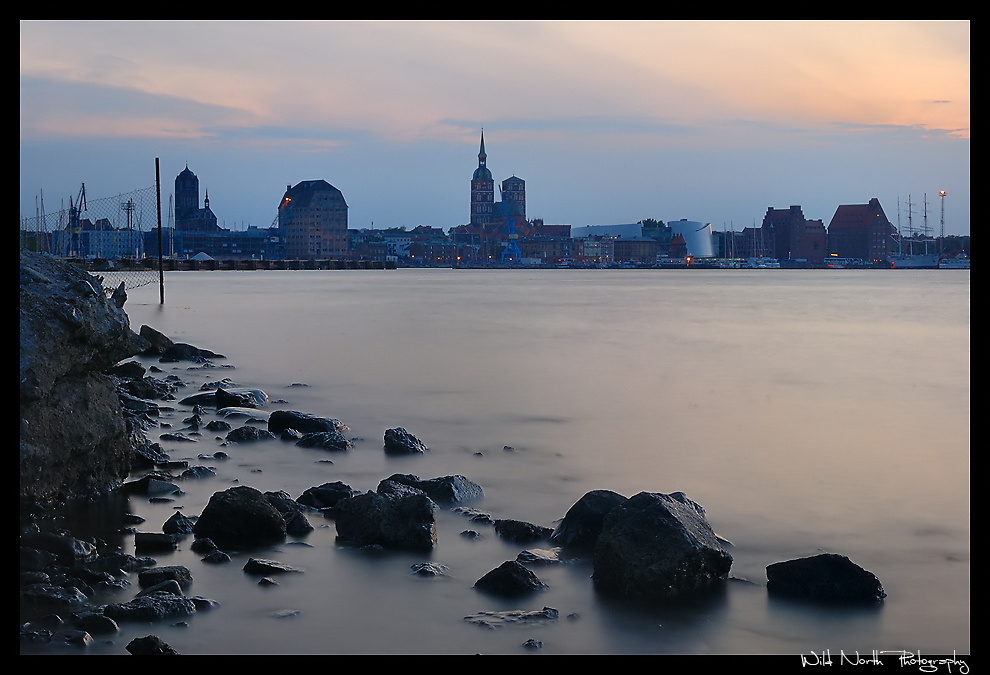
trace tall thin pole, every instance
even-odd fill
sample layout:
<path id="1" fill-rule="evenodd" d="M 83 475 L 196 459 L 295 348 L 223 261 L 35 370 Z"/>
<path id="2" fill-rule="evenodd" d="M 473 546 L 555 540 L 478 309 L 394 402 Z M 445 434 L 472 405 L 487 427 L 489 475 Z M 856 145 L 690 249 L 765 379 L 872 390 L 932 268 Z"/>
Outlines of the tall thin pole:
<path id="1" fill-rule="evenodd" d="M 160 192 L 160 177 L 159 158 L 156 157 L 155 161 L 156 171 L 156 188 L 157 210 L 158 234 L 158 251 L 159 267 L 160 289 L 160 304 L 164 305 L 164 285 L 162 251 L 163 242 L 162 237 L 161 199 Z"/>

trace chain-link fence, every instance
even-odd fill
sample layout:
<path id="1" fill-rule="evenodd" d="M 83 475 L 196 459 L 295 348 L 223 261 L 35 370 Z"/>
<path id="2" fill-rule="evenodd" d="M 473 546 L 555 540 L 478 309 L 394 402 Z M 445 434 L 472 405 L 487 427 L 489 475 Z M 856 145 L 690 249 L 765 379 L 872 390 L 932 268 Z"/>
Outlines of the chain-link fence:
<path id="1" fill-rule="evenodd" d="M 155 186 L 139 189 L 112 197 L 87 199 L 84 184 L 76 197 L 71 197 L 56 208 L 46 207 L 40 197 L 36 214 L 32 217 L 21 216 L 20 245 L 27 249 L 47 253 L 82 266 L 95 275 L 103 278 L 103 286 L 109 294 L 123 282 L 126 289 L 158 282 L 160 277 L 159 263 L 158 194 Z"/>

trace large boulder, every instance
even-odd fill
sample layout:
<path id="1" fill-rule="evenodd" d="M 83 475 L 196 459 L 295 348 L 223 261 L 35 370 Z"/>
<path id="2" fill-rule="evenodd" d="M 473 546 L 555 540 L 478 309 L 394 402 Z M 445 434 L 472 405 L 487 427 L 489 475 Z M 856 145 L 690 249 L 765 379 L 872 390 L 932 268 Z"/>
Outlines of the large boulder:
<path id="1" fill-rule="evenodd" d="M 878 577 L 851 561 L 848 557 L 836 554 L 822 554 L 815 556 L 774 563 L 766 567 L 768 582 L 767 589 L 769 594 L 783 597 L 829 603 L 878 603 L 886 596 Z"/>
<path id="2" fill-rule="evenodd" d="M 205 537 L 219 543 L 253 546 L 269 544 L 284 540 L 287 533 L 284 517 L 271 503 L 261 491 L 249 486 L 237 486 L 213 494 L 194 526 L 194 532 L 197 537 Z"/>
<path id="3" fill-rule="evenodd" d="M 25 499 L 44 500 L 89 497 L 107 492 L 119 486 L 128 473 L 134 441 L 129 432 L 115 386 L 106 373 L 119 362 L 142 352 L 148 343 L 131 330 L 120 293 L 118 303 L 108 298 L 99 278 L 47 255 L 20 251 L 20 357 L 19 361 L 20 427 L 20 494 Z"/>
<path id="4" fill-rule="evenodd" d="M 666 494 L 642 492 L 614 507 L 605 518 L 595 547 L 593 578 L 595 585 L 600 591 L 625 597 L 657 599 L 672 599 L 716 587 L 726 580 L 733 558 L 722 546 L 706 519 L 704 509 L 681 493 Z"/>
<path id="5" fill-rule="evenodd" d="M 336 527 L 338 540 L 353 545 L 378 545 L 383 547 L 419 551 L 430 551 L 435 547 L 437 540 L 435 517 L 436 504 L 423 492 L 415 489 L 381 493 L 363 493 L 337 503 L 332 512 Z"/>
<path id="6" fill-rule="evenodd" d="M 593 490 L 582 496 L 567 512 L 550 537 L 552 543 L 577 550 L 593 551 L 607 514 L 616 506 L 626 501 L 626 497 L 609 490 Z"/>

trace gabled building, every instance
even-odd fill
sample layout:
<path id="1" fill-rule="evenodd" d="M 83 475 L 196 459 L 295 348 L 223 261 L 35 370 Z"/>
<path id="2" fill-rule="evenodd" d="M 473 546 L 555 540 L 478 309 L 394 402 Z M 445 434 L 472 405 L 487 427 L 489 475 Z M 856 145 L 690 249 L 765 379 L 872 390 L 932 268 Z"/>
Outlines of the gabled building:
<path id="1" fill-rule="evenodd" d="M 896 232 L 894 227 L 887 218 L 877 198 L 872 198 L 867 204 L 839 205 L 828 227 L 828 252 L 840 258 L 860 259 L 867 262 L 888 260 L 891 252 L 891 245 Z"/>

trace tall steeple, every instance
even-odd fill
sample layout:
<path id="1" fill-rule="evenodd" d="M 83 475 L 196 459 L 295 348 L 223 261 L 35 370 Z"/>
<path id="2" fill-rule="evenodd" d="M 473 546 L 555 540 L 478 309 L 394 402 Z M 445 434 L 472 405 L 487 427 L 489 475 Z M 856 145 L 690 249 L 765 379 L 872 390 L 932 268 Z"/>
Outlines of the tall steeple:
<path id="1" fill-rule="evenodd" d="M 478 167 L 474 172 L 471 183 L 471 193 L 470 224 L 475 225 L 482 225 L 492 220 L 494 203 L 494 182 L 491 171 L 486 167 L 487 155 L 485 149 L 483 130 L 482 128 L 480 147 L 478 158 Z"/>

